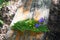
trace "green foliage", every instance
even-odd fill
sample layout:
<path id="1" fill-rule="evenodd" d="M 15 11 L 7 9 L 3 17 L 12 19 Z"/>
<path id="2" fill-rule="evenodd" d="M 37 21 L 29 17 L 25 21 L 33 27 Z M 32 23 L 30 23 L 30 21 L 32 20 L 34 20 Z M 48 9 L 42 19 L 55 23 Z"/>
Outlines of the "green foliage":
<path id="1" fill-rule="evenodd" d="M 3 4 L 3 2 L 8 2 L 10 0 L 0 0 L 0 4 Z"/>
<path id="2" fill-rule="evenodd" d="M 0 8 L 2 8 L 2 6 L 7 5 L 8 5 L 8 1 L 10 0 L 0 0 Z"/>
<path id="3" fill-rule="evenodd" d="M 3 25 L 3 21 L 1 19 L 0 21 L 0 26 L 2 26 Z"/>
<path id="4" fill-rule="evenodd" d="M 5 0 L 0 0 L 0 4 L 2 4 L 4 1 Z"/>
<path id="5" fill-rule="evenodd" d="M 14 30 L 17 30 L 22 31 L 22 32 L 27 30 L 35 32 L 47 32 L 48 30 L 47 26 L 46 25 L 42 25 L 37 28 L 35 26 L 36 22 L 37 23 L 39 22 L 32 19 L 33 20 L 26 19 L 28 20 L 19 21 L 12 26 L 13 31 Z"/>

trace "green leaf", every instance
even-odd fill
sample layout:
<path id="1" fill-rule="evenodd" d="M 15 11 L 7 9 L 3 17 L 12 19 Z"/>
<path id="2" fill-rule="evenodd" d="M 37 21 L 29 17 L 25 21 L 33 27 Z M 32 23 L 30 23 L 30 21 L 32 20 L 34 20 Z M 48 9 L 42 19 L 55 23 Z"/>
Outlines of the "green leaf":
<path id="1" fill-rule="evenodd" d="M 1 19 L 0 22 L 2 25 L 4 23 Z"/>

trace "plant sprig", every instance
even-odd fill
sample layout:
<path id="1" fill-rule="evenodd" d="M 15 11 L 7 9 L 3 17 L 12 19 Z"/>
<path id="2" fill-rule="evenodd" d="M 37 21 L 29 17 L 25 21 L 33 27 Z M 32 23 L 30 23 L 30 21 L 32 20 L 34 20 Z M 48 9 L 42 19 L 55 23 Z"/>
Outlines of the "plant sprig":
<path id="1" fill-rule="evenodd" d="M 13 31 L 14 30 L 18 30 L 23 32 L 23 31 L 27 30 L 35 32 L 47 32 L 48 30 L 47 25 L 40 25 L 39 27 L 35 27 L 35 24 L 38 23 L 39 23 L 39 22 L 32 19 L 31 20 L 27 19 L 28 20 L 18 21 L 18 22 L 13 25 L 15 26 L 12 26 Z"/>

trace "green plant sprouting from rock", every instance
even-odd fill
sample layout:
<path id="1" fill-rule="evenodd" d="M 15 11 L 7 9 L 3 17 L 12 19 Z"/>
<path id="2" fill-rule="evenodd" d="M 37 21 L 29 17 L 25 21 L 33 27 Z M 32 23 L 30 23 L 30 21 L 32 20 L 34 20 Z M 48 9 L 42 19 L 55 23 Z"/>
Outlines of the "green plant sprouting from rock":
<path id="1" fill-rule="evenodd" d="M 34 20 L 33 18 L 32 20 L 26 19 L 28 20 L 19 21 L 12 26 L 13 31 L 14 30 L 17 30 L 22 31 L 22 32 L 26 30 L 36 32 L 47 32 L 48 30 L 47 25 L 43 25 L 43 23 L 39 23 L 39 22 Z"/>

